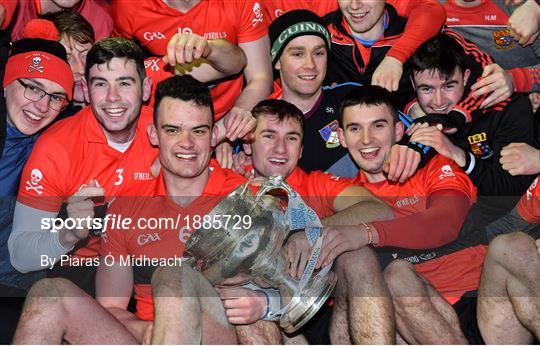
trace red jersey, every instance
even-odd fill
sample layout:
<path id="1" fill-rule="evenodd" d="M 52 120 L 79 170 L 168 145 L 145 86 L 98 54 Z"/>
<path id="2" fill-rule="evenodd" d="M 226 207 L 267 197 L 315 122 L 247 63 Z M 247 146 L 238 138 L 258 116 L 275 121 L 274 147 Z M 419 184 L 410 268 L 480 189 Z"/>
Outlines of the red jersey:
<path id="1" fill-rule="evenodd" d="M 127 197 L 118 199 L 110 206 L 109 213 L 118 219 L 130 218 L 133 222 L 130 227 L 124 228 L 111 228 L 102 236 L 100 244 L 100 252 L 102 256 L 112 255 L 117 261 L 125 258 L 178 259 L 183 256 L 185 244 L 198 224 L 195 217 L 207 215 L 221 200 L 246 181 L 243 177 L 230 170 L 216 166 L 211 168 L 211 173 L 202 195 L 185 207 L 180 206 L 167 197 L 166 189 L 163 177 L 157 178 L 154 189 L 155 197 L 144 197 L 135 199 Z M 135 297 L 137 301 L 137 317 L 143 320 L 154 320 L 153 302 L 151 288 L 151 276 L 156 266 L 145 266 L 133 265 Z M 172 220 L 168 224 L 165 220 Z M 156 221 L 161 223 L 152 223 Z"/>
<path id="2" fill-rule="evenodd" d="M 265 10 L 271 22 L 284 13 L 298 9 L 306 9 L 311 11 L 322 17 L 329 13 L 338 9 L 338 4 L 337 0 L 320 0 L 316 1 L 312 0 L 265 0 L 264 3 Z"/>
<path id="3" fill-rule="evenodd" d="M 4 6 L 5 12 L 5 19 L 0 29 L 6 29 L 11 26 L 12 30 L 11 36 L 13 41 L 23 38 L 23 32 L 25 24 L 30 20 L 38 18 L 42 15 L 41 0 L 26 0 L 22 1 L 14 0 L 0 0 L 0 5 Z M 113 22 L 109 10 L 109 3 L 105 0 L 82 0 L 71 9 L 77 12 L 83 16 L 90 24 L 94 31 L 96 41 L 110 36 L 113 26 Z"/>
<path id="4" fill-rule="evenodd" d="M 354 186 L 349 179 L 341 178 L 322 171 L 314 171 L 307 173 L 297 166 L 290 175 L 286 178 L 286 182 L 295 190 L 316 213 L 320 219 L 330 216 L 334 214 L 333 204 L 336 197 L 349 187 Z"/>
<path id="5" fill-rule="evenodd" d="M 224 39 L 235 45 L 255 41 L 267 35 L 268 21 L 259 3 L 254 0 L 203 0 L 187 12 L 183 13 L 170 7 L 161 0 L 140 0 L 135 3 L 131 0 L 113 0 L 111 4 L 113 17 L 115 24 L 113 35 L 134 38 L 156 56 L 165 56 L 167 44 L 175 33 L 182 32 L 194 33 L 209 39 Z M 212 93 L 217 120 L 233 106 L 242 89 L 244 76 L 240 75 L 226 80 L 212 88 Z"/>
<path id="6" fill-rule="evenodd" d="M 86 107 L 75 115 L 57 123 L 42 134 L 34 147 L 22 173 L 18 198 L 19 202 L 30 207 L 50 212 L 60 211 L 61 204 L 76 192 L 87 185 L 90 180 L 95 180 L 99 186 L 105 189 L 106 201 L 116 196 L 147 196 L 153 192 L 151 181 L 155 179 L 150 172 L 150 167 L 159 151 L 151 146 L 146 131 L 147 125 L 152 122 L 152 109 L 142 107 L 134 138 L 128 149 L 123 153 L 109 146 L 104 133 L 90 107 Z M 73 253 L 77 256 L 86 257 L 97 256 L 97 238 L 91 237 Z"/>
<path id="7" fill-rule="evenodd" d="M 524 195 L 520 200 L 517 206 L 519 215 L 526 221 L 530 223 L 540 223 L 540 186 L 538 183 L 540 175 L 533 182 Z"/>
<path id="8" fill-rule="evenodd" d="M 466 195 L 469 199 L 471 204 L 475 201 L 476 189 L 466 174 L 452 161 L 438 154 L 424 167 L 404 183 L 398 183 L 387 181 L 376 183 L 369 183 L 361 170 L 355 182 L 369 189 L 372 193 L 386 202 L 392 208 L 397 220 L 427 210 L 427 198 L 435 192 L 445 190 L 454 190 Z M 456 302 L 467 291 L 476 289 L 479 281 L 485 251 L 482 246 L 469 248 L 446 255 L 414 266 L 418 273 L 423 275 L 437 290 L 444 297 L 452 303 Z M 385 221 L 373 223 L 379 234 L 379 246 L 386 246 L 391 234 L 385 234 Z M 429 236 L 430 229 L 425 229 L 425 236 Z"/>

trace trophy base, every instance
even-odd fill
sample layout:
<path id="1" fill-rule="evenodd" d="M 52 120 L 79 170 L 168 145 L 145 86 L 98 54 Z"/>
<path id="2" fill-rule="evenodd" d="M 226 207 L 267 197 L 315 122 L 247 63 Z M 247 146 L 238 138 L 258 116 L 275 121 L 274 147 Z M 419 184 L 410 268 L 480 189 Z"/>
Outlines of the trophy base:
<path id="1" fill-rule="evenodd" d="M 293 297 L 287 309 L 279 320 L 280 326 L 286 333 L 294 333 L 309 321 L 326 302 L 328 298 L 331 294 L 335 286 L 337 278 L 333 272 L 329 272 L 326 276 L 317 277 L 308 284 L 304 289 L 305 294 L 300 297 Z"/>

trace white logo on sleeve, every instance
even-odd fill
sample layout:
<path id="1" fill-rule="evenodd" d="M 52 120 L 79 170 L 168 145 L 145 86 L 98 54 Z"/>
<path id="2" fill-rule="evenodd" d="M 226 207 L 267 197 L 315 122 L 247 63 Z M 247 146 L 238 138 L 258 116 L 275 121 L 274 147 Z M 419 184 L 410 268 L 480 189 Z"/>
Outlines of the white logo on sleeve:
<path id="1" fill-rule="evenodd" d="M 40 182 L 43 178 L 43 173 L 38 169 L 33 169 L 31 172 L 31 176 L 29 180 L 26 181 L 26 184 L 25 188 L 28 192 L 28 190 L 32 190 L 35 192 L 40 196 L 43 192 L 44 188 L 40 184 Z"/>
<path id="2" fill-rule="evenodd" d="M 263 16 L 260 5 L 257 1 L 254 5 L 253 10 L 253 12 L 255 16 L 256 17 L 252 19 L 252 26 L 254 27 L 263 21 Z"/>
<path id="3" fill-rule="evenodd" d="M 455 177 L 455 175 L 450 165 L 445 165 L 441 168 L 442 174 L 439 175 L 439 179 L 441 180 L 448 177 Z"/>

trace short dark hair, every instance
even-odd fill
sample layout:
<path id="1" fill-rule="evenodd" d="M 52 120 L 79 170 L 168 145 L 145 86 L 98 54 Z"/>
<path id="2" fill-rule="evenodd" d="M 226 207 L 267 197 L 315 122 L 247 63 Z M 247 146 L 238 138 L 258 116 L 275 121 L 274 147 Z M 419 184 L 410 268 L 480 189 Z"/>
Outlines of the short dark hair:
<path id="1" fill-rule="evenodd" d="M 88 53 L 85 69 L 85 78 L 89 81 L 89 70 L 95 65 L 99 65 L 110 62 L 114 58 L 125 58 L 129 60 L 133 60 L 135 62 L 137 71 L 142 83 L 146 76 L 146 73 L 144 63 L 144 54 L 141 48 L 135 43 L 127 38 L 119 37 L 112 37 L 110 38 L 106 38 L 99 41 L 94 44 Z"/>
<path id="2" fill-rule="evenodd" d="M 70 9 L 66 9 L 59 12 L 53 12 L 42 15 L 42 18 L 53 22 L 59 32 L 61 38 L 72 39 L 80 44 L 93 44 L 95 41 L 95 33 L 90 23 L 79 13 Z"/>
<path id="3" fill-rule="evenodd" d="M 157 126 L 158 109 L 164 97 L 168 97 L 187 102 L 192 102 L 201 107 L 208 107 L 211 112 L 211 125 L 213 128 L 214 122 L 214 110 L 213 103 L 209 89 L 205 84 L 188 75 L 183 75 L 179 76 L 172 76 L 160 82 L 157 86 L 155 94 L 154 113 L 154 124 Z"/>
<path id="4" fill-rule="evenodd" d="M 293 120 L 299 123 L 303 134 L 304 130 L 304 116 L 301 110 L 299 109 L 293 104 L 283 100 L 277 99 L 269 99 L 260 101 L 252 110 L 253 117 L 257 119 L 263 115 L 271 115 L 277 117 L 279 123 L 287 119 Z"/>
<path id="5" fill-rule="evenodd" d="M 343 113 L 345 108 L 360 105 L 371 106 L 386 105 L 392 113 L 395 124 L 399 119 L 396 103 L 391 92 L 382 87 L 373 85 L 367 85 L 354 88 L 342 99 L 340 107 L 339 122 L 340 126 L 343 127 Z"/>
<path id="6" fill-rule="evenodd" d="M 440 33 L 422 44 L 411 57 L 411 67 L 413 75 L 425 71 L 430 71 L 438 74 L 445 79 L 449 79 L 453 74 L 458 66 L 462 73 L 467 69 L 466 63 L 467 59 L 464 49 L 455 39 L 444 33 Z"/>

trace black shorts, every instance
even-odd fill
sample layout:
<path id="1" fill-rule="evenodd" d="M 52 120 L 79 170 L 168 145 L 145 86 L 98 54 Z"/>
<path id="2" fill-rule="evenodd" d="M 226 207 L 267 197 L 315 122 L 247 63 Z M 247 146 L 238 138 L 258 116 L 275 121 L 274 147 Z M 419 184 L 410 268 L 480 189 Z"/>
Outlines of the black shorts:
<path id="1" fill-rule="evenodd" d="M 471 344 L 485 345 L 485 341 L 483 339 L 478 326 L 477 317 L 477 299 L 478 291 L 467 291 L 461 298 L 461 299 L 454 304 L 453 307 L 459 319 L 462 332 L 469 342 Z"/>

